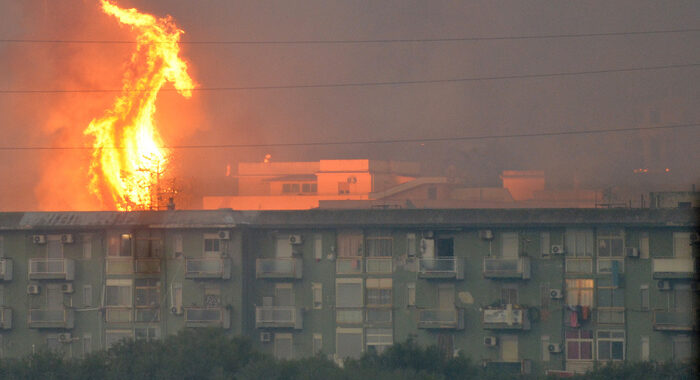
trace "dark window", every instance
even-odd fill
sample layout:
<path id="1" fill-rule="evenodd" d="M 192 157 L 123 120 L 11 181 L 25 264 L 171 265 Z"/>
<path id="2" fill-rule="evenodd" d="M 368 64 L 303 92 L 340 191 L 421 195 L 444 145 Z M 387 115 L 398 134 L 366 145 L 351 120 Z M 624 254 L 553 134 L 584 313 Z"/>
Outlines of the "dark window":
<path id="1" fill-rule="evenodd" d="M 454 257 L 454 244 L 452 238 L 446 238 L 444 239 L 437 239 L 437 257 Z"/>

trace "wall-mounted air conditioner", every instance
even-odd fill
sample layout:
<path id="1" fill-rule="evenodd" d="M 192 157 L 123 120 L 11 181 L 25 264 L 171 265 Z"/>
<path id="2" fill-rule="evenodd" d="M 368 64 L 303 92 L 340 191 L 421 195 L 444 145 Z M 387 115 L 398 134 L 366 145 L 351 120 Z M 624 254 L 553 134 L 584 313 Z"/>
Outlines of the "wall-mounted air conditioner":
<path id="1" fill-rule="evenodd" d="M 488 230 L 480 230 L 479 233 L 479 237 L 484 240 L 492 240 L 494 237 L 493 232 L 494 231 L 486 229 Z"/>
<path id="2" fill-rule="evenodd" d="M 32 295 L 36 295 L 40 294 L 40 286 L 37 284 L 31 284 L 27 285 L 27 294 Z"/>
<path id="3" fill-rule="evenodd" d="M 69 343 L 72 341 L 72 337 L 71 333 L 59 333 L 57 337 L 58 342 L 63 343 Z"/>
<path id="4" fill-rule="evenodd" d="M 562 245 L 552 245 L 550 251 L 551 254 L 554 255 L 559 255 L 564 253 L 564 246 Z"/>
<path id="5" fill-rule="evenodd" d="M 493 347 L 497 345 L 497 337 L 493 336 L 488 336 L 484 337 L 484 345 L 489 347 Z"/>
<path id="6" fill-rule="evenodd" d="M 74 242 L 74 238 L 72 234 L 65 234 L 61 235 L 61 242 L 65 244 L 70 244 Z"/>
<path id="7" fill-rule="evenodd" d="M 34 244 L 45 244 L 46 242 L 46 236 L 44 235 L 33 235 L 32 240 Z"/>
<path id="8" fill-rule="evenodd" d="M 175 315 L 182 315 L 184 312 L 184 310 L 182 306 L 174 306 L 171 308 L 171 312 Z"/>
<path id="9" fill-rule="evenodd" d="M 639 249 L 635 247 L 627 247 L 626 249 L 626 253 L 628 257 L 638 258 L 640 255 Z"/>
<path id="10" fill-rule="evenodd" d="M 304 243 L 303 242 L 302 236 L 298 234 L 294 234 L 289 236 L 289 243 L 295 245 Z"/>
<path id="11" fill-rule="evenodd" d="M 548 351 L 551 353 L 561 353 L 563 349 L 563 345 L 559 344 L 552 343 L 548 345 Z"/>
<path id="12" fill-rule="evenodd" d="M 263 343 L 268 343 L 272 341 L 272 337 L 270 332 L 261 332 L 260 335 L 260 342 Z"/>
<path id="13" fill-rule="evenodd" d="M 562 290 L 558 289 L 551 289 L 550 292 L 550 297 L 553 299 L 561 299 L 563 298 L 563 294 Z"/>
<path id="14" fill-rule="evenodd" d="M 218 234 L 218 238 L 222 240 L 229 240 L 230 238 L 230 232 L 228 231 L 219 231 Z"/>
<path id="15" fill-rule="evenodd" d="M 657 282 L 657 286 L 659 290 L 672 290 L 673 288 L 673 287 L 671 282 L 666 280 L 661 280 Z"/>
<path id="16" fill-rule="evenodd" d="M 61 289 L 63 293 L 72 293 L 74 292 L 74 288 L 72 283 L 65 283 L 61 285 Z"/>

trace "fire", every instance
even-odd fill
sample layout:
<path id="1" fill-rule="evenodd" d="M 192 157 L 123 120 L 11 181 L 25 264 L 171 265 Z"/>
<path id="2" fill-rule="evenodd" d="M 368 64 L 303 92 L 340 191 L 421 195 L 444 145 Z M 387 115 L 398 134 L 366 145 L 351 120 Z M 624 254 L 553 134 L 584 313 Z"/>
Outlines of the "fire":
<path id="1" fill-rule="evenodd" d="M 137 34 L 135 51 L 132 55 L 123 79 L 121 93 L 102 117 L 93 120 L 83 133 L 94 137 L 92 157 L 90 167 L 90 191 L 105 203 L 105 192 L 110 195 L 115 207 L 119 210 L 152 209 L 159 207 L 159 179 L 167 169 L 171 154 L 170 150 L 163 148 L 163 141 L 154 122 L 157 93 L 166 82 L 171 82 L 182 96 L 190 99 L 195 84 L 187 73 L 187 63 L 179 57 L 179 38 L 184 32 L 176 26 L 170 16 L 160 19 L 148 14 L 141 13 L 136 9 L 123 9 L 107 0 L 101 0 L 102 10 L 107 14 L 116 17 L 121 24 L 129 25 Z"/>

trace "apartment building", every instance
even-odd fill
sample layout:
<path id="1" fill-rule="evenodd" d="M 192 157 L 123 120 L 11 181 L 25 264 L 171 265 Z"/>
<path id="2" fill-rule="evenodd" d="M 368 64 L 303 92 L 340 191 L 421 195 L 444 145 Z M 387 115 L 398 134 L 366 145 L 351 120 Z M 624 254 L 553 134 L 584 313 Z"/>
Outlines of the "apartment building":
<path id="1" fill-rule="evenodd" d="M 513 372 L 584 371 L 599 362 L 653 360 L 689 360 L 695 351 L 696 311 L 697 209 L 489 209 L 395 210 L 202 211 L 0 213 L 0 303 L 1 307 L 0 354 L 13 357 L 49 347 L 73 358 L 106 347 L 123 338 L 156 339 L 184 328 L 221 327 L 230 335 L 248 335 L 261 350 L 282 358 L 297 358 L 320 353 L 339 360 L 373 350 L 380 352 L 392 344 L 411 338 L 422 344 L 436 344 L 448 355 L 462 353 L 485 366 Z"/>

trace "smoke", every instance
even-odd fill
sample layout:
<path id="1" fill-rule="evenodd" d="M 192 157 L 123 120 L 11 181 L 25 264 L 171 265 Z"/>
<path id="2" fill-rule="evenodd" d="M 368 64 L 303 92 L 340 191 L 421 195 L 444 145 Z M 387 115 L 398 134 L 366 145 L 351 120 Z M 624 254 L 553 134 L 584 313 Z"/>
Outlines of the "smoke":
<path id="1" fill-rule="evenodd" d="M 479 81 L 447 84 L 198 92 L 188 101 L 173 93 L 160 93 L 156 120 L 167 144 L 249 144 L 446 137 L 640 127 L 700 122 L 700 71 L 696 68 L 530 79 Z M 564 34 L 693 28 L 700 10 L 699 2 L 683 2 L 668 6 L 652 1 L 624 1 L 611 3 L 450 1 L 269 2 L 249 1 L 130 0 L 118 2 L 161 17 L 169 13 L 186 33 L 182 40 L 294 40 L 373 39 Z M 700 62 L 699 33 L 609 37 L 436 43 L 301 45 L 183 45 L 182 55 L 191 63 L 191 76 L 204 87 L 252 86 L 412 80 L 566 72 Z M 238 161 L 261 161 L 268 152 L 274 161 L 331 158 L 364 158 L 420 161 L 428 175 L 444 175 L 449 166 L 470 185 L 498 185 L 498 172 L 507 169 L 543 169 L 550 186 L 596 188 L 611 186 L 651 189 L 685 189 L 700 179 L 700 128 L 648 132 L 460 141 L 445 143 L 183 150 L 176 151 L 178 178 L 191 193 L 226 192 L 231 184 L 224 181 L 227 163 L 234 167 Z M 0 88 L 119 88 L 123 66 L 131 53 L 132 45 L 0 44 Z M 13 164 L 0 166 L 0 175 L 14 180 L 0 191 L 0 209 L 91 209 L 101 207 L 85 186 L 88 151 L 0 152 L 2 159 Z M 0 95 L 1 133 L 7 145 L 88 145 L 81 131 L 111 103 L 114 94 L 39 94 L 33 95 Z M 4 2 L 0 5 L 0 32 L 8 38 L 129 40 L 133 35 L 99 11 L 98 1 L 72 0 L 58 2 L 38 1 Z M 649 167 L 653 173 L 642 178 L 632 172 L 639 167 Z"/>

